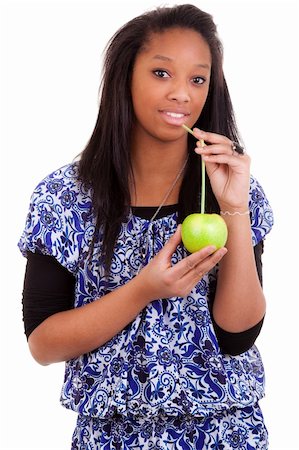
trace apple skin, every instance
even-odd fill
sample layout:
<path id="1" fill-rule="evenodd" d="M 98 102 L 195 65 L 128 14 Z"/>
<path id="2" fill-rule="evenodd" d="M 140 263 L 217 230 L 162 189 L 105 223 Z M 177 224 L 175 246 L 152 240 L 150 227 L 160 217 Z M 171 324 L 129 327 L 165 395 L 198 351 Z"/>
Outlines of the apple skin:
<path id="1" fill-rule="evenodd" d="M 193 253 L 207 246 L 212 245 L 218 249 L 224 246 L 227 240 L 228 230 L 225 222 L 219 214 L 212 214 L 194 213 L 187 216 L 182 223 L 181 235 L 182 233 L 182 241 L 186 249 L 191 253 Z"/>

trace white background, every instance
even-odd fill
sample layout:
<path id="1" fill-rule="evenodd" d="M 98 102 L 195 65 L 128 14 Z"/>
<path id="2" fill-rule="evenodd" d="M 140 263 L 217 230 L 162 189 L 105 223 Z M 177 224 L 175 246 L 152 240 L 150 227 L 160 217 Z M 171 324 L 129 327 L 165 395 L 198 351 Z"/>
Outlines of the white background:
<path id="1" fill-rule="evenodd" d="M 97 1 L 85 0 L 33 1 L 1 1 L 1 250 L 1 439 L 0 448 L 7 450 L 68 450 L 77 415 L 60 407 L 59 399 L 64 369 L 63 363 L 41 368 L 30 356 L 23 330 L 21 307 L 21 296 L 25 262 L 17 248 L 17 243 L 25 222 L 30 195 L 36 184 L 51 171 L 69 162 L 82 150 L 89 138 L 96 120 L 102 53 L 107 41 L 118 28 L 134 16 L 161 3 L 152 1 Z M 252 173 L 259 179 L 274 209 L 275 226 L 266 239 L 264 259 L 264 288 L 268 303 L 267 318 L 258 345 L 263 356 L 267 377 L 267 396 L 261 402 L 270 435 L 270 450 L 289 450 L 298 448 L 298 332 L 298 117 L 298 53 L 298 8 L 295 1 L 197 0 L 195 4 L 213 15 L 225 50 L 225 71 L 241 133 L 252 158 Z"/>

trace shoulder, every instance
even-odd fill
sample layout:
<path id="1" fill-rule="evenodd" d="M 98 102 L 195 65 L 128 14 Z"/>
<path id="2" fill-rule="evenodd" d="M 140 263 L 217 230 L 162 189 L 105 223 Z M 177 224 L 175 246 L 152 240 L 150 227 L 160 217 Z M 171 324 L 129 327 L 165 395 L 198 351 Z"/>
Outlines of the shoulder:
<path id="1" fill-rule="evenodd" d="M 250 177 L 250 201 L 251 203 L 255 203 L 261 205 L 265 203 L 263 202 L 268 202 L 265 191 L 264 190 L 261 184 L 257 179 L 257 178 L 252 175 Z"/>
<path id="2" fill-rule="evenodd" d="M 82 246 L 88 246 L 87 237 L 92 233 L 93 225 L 91 191 L 79 180 L 78 163 L 73 163 L 64 166 L 50 173 L 39 182 L 33 192 L 31 198 L 24 231 L 19 242 L 19 248 L 25 256 L 28 250 L 32 252 L 37 252 L 53 256 L 64 266 L 73 271 L 82 250 Z"/>
<path id="3" fill-rule="evenodd" d="M 251 174 L 250 180 L 249 201 L 249 207 L 251 219 L 252 236 L 253 244 L 254 246 L 259 242 L 269 233 L 273 226 L 274 220 L 273 215 L 273 211 L 268 198 L 260 182 Z"/>
<path id="4" fill-rule="evenodd" d="M 60 208 L 65 212 L 69 211 L 77 205 L 82 205 L 86 210 L 86 207 L 91 208 L 91 191 L 90 187 L 85 185 L 80 179 L 79 174 L 78 163 L 74 162 L 63 166 L 44 177 L 36 186 L 31 197 L 31 204 L 37 205 L 43 203 L 41 204 L 55 205 Z"/>
<path id="5" fill-rule="evenodd" d="M 83 189 L 83 185 L 80 180 L 79 177 L 78 163 L 74 162 L 63 166 L 56 170 L 50 173 L 41 180 L 37 185 L 33 193 L 39 194 L 46 193 L 51 196 L 52 195 L 57 195 L 62 193 L 64 189 L 68 188 L 76 191 L 80 191 Z"/>

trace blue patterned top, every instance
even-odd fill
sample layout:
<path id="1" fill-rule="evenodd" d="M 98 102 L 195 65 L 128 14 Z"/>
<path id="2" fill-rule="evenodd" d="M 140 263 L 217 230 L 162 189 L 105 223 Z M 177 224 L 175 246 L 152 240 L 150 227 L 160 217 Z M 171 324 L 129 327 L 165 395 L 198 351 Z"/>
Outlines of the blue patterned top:
<path id="1" fill-rule="evenodd" d="M 86 416 L 107 417 L 117 413 L 128 415 L 155 416 L 162 412 L 169 415 L 188 414 L 199 416 L 206 416 L 228 408 L 252 405 L 264 395 L 264 369 L 259 352 L 255 345 L 248 351 L 236 357 L 221 353 L 211 320 L 209 309 L 209 298 L 214 289 L 218 270 L 216 265 L 193 289 L 189 295 L 183 298 L 175 297 L 153 301 L 129 324 L 118 334 L 105 344 L 91 352 L 66 362 L 61 401 L 64 406 Z M 76 278 L 74 306 L 78 307 L 87 304 L 126 283 L 134 277 L 144 262 L 140 248 L 146 248 L 145 263 L 160 250 L 177 228 L 177 214 L 173 213 L 152 222 L 130 214 L 127 223 L 123 223 L 115 247 L 110 276 L 107 283 L 101 261 L 102 232 L 90 260 L 87 256 L 94 229 L 94 219 L 91 208 L 91 193 L 78 179 L 77 162 L 65 166 L 52 173 L 39 183 L 33 193 L 25 228 L 18 245 L 24 256 L 28 250 L 54 256 L 60 264 L 69 270 Z M 252 227 L 252 244 L 257 244 L 270 230 L 273 224 L 272 210 L 258 181 L 251 176 L 249 204 Z M 186 252 L 181 244 L 173 256 L 173 264 L 183 258 Z"/>

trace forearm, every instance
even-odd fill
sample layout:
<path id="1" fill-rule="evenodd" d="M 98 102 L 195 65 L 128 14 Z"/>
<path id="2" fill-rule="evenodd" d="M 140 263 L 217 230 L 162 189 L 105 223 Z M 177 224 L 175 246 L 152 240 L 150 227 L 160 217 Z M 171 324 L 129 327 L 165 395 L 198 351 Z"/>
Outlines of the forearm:
<path id="1" fill-rule="evenodd" d="M 99 299 L 87 305 L 73 309 L 54 313 L 37 325 L 30 334 L 28 340 L 32 354 L 37 361 L 44 365 L 74 358 L 91 351 L 105 343 L 125 328 L 146 306 L 150 302 L 158 298 L 183 297 L 187 295 L 199 281 L 201 274 L 207 272 L 218 263 L 225 253 L 226 249 L 220 249 L 215 252 L 213 247 L 207 247 L 195 253 L 190 255 L 173 265 L 171 259 L 181 240 L 180 225 L 176 231 L 156 256 L 129 282 Z M 44 282 L 31 276 L 32 264 L 30 265 L 25 278 L 25 293 L 41 293 L 41 301 L 45 289 L 46 277 Z M 25 302 L 30 310 L 31 301 L 25 296 Z M 62 293 L 64 283 L 59 283 L 60 289 Z M 50 267 L 53 259 L 49 257 L 48 261 Z M 56 289 L 51 294 L 55 295 Z M 65 275 L 61 274 L 63 280 Z"/>
<path id="2" fill-rule="evenodd" d="M 123 329 L 132 321 L 147 304 L 149 300 L 145 295 L 141 282 L 137 276 L 135 278 L 123 286 L 95 301 L 82 307 L 57 313 L 49 317 L 36 328 L 30 335 L 28 341 L 31 352 L 34 358 L 41 364 L 46 365 L 56 362 L 65 361 L 77 357 L 94 349 L 104 344 Z"/>
<path id="3" fill-rule="evenodd" d="M 265 300 L 260 282 L 258 276 L 252 244 L 251 235 L 250 219 L 248 215 L 240 216 L 224 216 L 228 227 L 228 241 L 226 245 L 228 252 L 219 265 L 219 270 L 216 293 L 213 308 L 213 315 L 217 324 L 225 330 L 232 332 L 241 332 L 253 326 L 261 320 L 265 313 Z"/>

